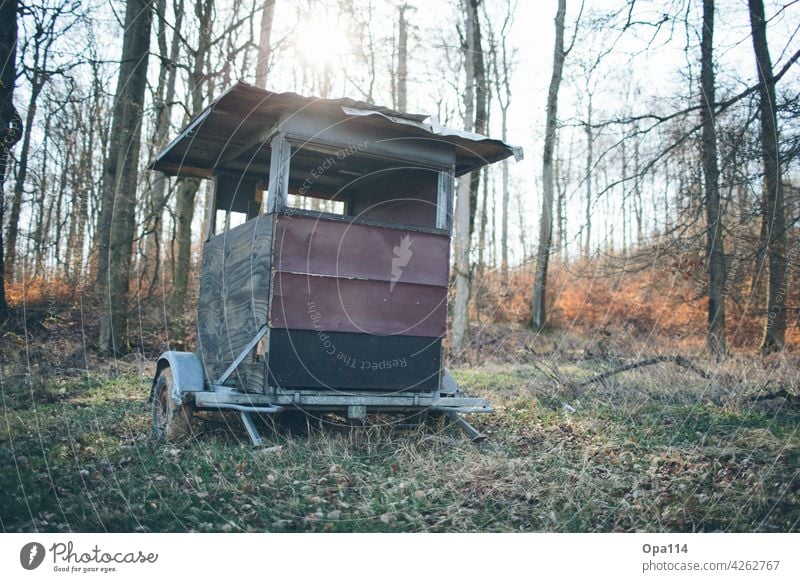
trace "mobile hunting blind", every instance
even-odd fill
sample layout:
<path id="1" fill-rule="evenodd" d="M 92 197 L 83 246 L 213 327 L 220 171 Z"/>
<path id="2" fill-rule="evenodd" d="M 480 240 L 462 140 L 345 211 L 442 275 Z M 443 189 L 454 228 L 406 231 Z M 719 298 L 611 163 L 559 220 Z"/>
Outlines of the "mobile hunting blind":
<path id="1" fill-rule="evenodd" d="M 238 410 L 254 445 L 261 441 L 252 415 L 277 413 L 289 407 L 312 413 L 335 412 L 357 420 L 373 413 L 444 414 L 475 438 L 480 436 L 458 413 L 491 412 L 486 399 L 464 397 L 442 363 L 442 340 L 446 333 L 449 257 L 455 177 L 511 156 L 521 159 L 521 150 L 492 139 L 443 127 L 421 115 L 407 114 L 349 99 L 327 100 L 262 90 L 239 82 L 196 116 L 158 156 L 151 167 L 168 175 L 214 180 L 206 218 L 197 317 L 197 345 L 194 353 L 169 351 L 159 357 L 152 393 L 154 438 L 170 441 L 186 434 L 194 409 Z"/>

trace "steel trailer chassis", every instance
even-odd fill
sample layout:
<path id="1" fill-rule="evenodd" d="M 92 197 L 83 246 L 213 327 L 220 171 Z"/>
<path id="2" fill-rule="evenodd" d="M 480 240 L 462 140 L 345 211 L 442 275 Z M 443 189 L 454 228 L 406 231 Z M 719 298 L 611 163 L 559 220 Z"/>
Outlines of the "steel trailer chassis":
<path id="1" fill-rule="evenodd" d="M 440 393 L 378 393 L 358 394 L 329 391 L 286 391 L 278 389 L 268 395 L 264 394 L 246 393 L 224 385 L 213 385 L 209 391 L 197 392 L 192 395 L 195 408 L 199 410 L 230 410 L 239 412 L 243 423 L 253 444 L 260 445 L 264 442 L 256 429 L 252 414 L 274 414 L 290 408 L 306 412 L 328 412 L 341 413 L 351 419 L 363 419 L 367 414 L 394 413 L 419 414 L 432 412 L 441 414 L 465 432 L 473 442 L 484 441 L 486 437 L 462 417 L 460 413 L 486 413 L 493 412 L 486 399 L 465 397 Z"/>
<path id="2" fill-rule="evenodd" d="M 464 419 L 461 413 L 489 413 L 494 411 L 486 399 L 465 397 L 447 369 L 443 370 L 440 390 L 417 392 L 396 391 L 392 392 L 368 391 L 355 393 L 335 390 L 289 390 L 270 387 L 265 394 L 245 392 L 224 384 L 268 331 L 267 326 L 262 326 L 237 357 L 220 376 L 210 383 L 206 383 L 204 368 L 196 353 L 168 351 L 162 354 L 158 362 L 150 398 L 154 397 L 159 375 L 167 366 L 172 370 L 174 381 L 171 397 L 177 407 L 191 401 L 197 410 L 230 410 L 238 412 L 254 446 L 264 444 L 251 415 L 281 413 L 286 407 L 308 412 L 327 412 L 344 413 L 349 419 L 363 419 L 367 414 L 392 413 L 421 413 L 432 412 L 441 414 L 466 433 L 473 442 L 480 442 L 488 438 Z"/>

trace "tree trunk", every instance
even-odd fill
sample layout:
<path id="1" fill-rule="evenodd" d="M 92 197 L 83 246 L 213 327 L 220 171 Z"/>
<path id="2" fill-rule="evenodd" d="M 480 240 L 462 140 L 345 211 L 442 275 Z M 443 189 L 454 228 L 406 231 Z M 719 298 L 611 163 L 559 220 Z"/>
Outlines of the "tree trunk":
<path id="1" fill-rule="evenodd" d="M 183 179 L 179 185 L 176 205 L 177 225 L 177 256 L 173 281 L 172 314 L 175 324 L 172 328 L 173 339 L 182 343 L 186 336 L 186 313 L 189 284 L 189 277 L 191 270 L 191 226 L 194 216 L 196 196 L 200 185 L 196 179 Z M 211 45 L 211 18 L 213 10 L 213 0 L 195 0 L 195 12 L 200 30 L 198 45 L 193 55 L 193 66 L 190 76 L 190 98 L 194 115 L 202 110 L 208 90 L 207 60 Z"/>
<path id="2" fill-rule="evenodd" d="M 486 237 L 488 222 L 488 200 L 489 196 L 488 177 L 488 173 L 485 173 L 483 181 L 483 190 L 481 198 L 481 207 L 480 224 L 478 236 L 478 270 L 479 268 L 478 279 L 479 282 L 483 281 L 483 275 L 486 265 Z"/>
<path id="3" fill-rule="evenodd" d="M 725 335 L 725 299 L 724 294 L 725 276 L 724 253 L 722 230 L 722 217 L 719 187 L 719 174 L 717 158 L 717 142 L 714 118 L 715 108 L 715 83 L 713 65 L 714 0 L 703 0 L 703 28 L 701 46 L 701 71 L 702 101 L 701 115 L 702 127 L 702 160 L 705 190 L 706 238 L 706 255 L 708 278 L 708 319 L 706 345 L 710 353 L 716 357 L 722 357 L 727 351 Z"/>
<path id="4" fill-rule="evenodd" d="M 103 306 L 99 342 L 99 350 L 114 353 L 123 351 L 128 347 L 127 328 L 130 266 L 135 229 L 135 210 L 142 118 L 152 19 L 152 0 L 127 0 L 123 41 L 112 128 L 112 150 L 107 158 L 104 179 L 103 212 L 105 216 L 100 225 L 109 227 L 106 250 L 101 247 L 99 259 L 107 254 L 103 263 L 104 271 L 98 273 Z"/>
<path id="5" fill-rule="evenodd" d="M 766 236 L 766 257 L 768 262 L 767 299 L 767 309 L 761 351 L 767 353 L 780 350 L 784 347 L 786 323 L 785 299 L 786 291 L 786 243 L 784 197 L 778 146 L 779 136 L 776 113 L 775 82 L 766 34 L 766 23 L 763 0 L 748 0 L 753 44 L 759 78 L 759 113 L 761 125 L 760 133 L 764 179 L 762 213 L 762 222 Z"/>
<path id="6" fill-rule="evenodd" d="M 636 246 L 642 246 L 644 238 L 644 217 L 642 192 L 641 169 L 640 144 L 638 137 L 635 137 L 634 146 L 634 178 L 633 203 L 636 222 Z M 638 134 L 638 127 L 636 127 L 635 133 Z"/>
<path id="7" fill-rule="evenodd" d="M 511 64 L 508 52 L 508 34 L 514 18 L 514 4 L 509 0 L 506 3 L 506 13 L 504 22 L 500 32 L 500 43 L 491 42 L 491 27 L 489 30 L 491 51 L 493 56 L 495 88 L 501 115 L 501 138 L 503 142 L 507 142 L 508 132 L 508 112 L 511 96 Z M 510 199 L 509 184 L 509 162 L 506 158 L 502 163 L 501 242 L 501 271 L 503 283 L 508 280 L 509 259 L 508 254 L 509 208 Z M 498 47 L 500 56 L 498 63 Z"/>
<path id="8" fill-rule="evenodd" d="M 468 339 L 469 316 L 468 311 L 471 278 L 469 258 L 471 231 L 471 178 L 469 173 L 459 177 L 455 205 L 453 232 L 455 292 L 452 321 L 452 352 L 457 356 L 465 349 Z M 473 55 L 475 51 L 475 43 L 473 22 L 478 18 L 473 0 L 464 0 L 465 8 L 465 61 L 466 79 L 464 97 L 464 115 L 463 122 L 465 131 L 473 131 L 475 69 Z"/>
<path id="9" fill-rule="evenodd" d="M 554 164 L 555 208 L 555 243 L 551 246 L 557 260 L 558 260 L 563 249 L 562 244 L 564 238 L 563 231 L 563 227 L 565 216 L 563 204 L 564 202 L 564 194 L 562 184 L 563 161 L 559 153 L 561 149 L 557 139 L 554 146 L 555 154 Z"/>
<path id="10" fill-rule="evenodd" d="M 177 223 L 176 230 L 177 252 L 171 313 L 173 323 L 172 328 L 172 336 L 180 343 L 185 339 L 187 330 L 186 319 L 186 302 L 188 294 L 189 276 L 191 268 L 191 227 L 194 215 L 196 195 L 200 185 L 199 179 L 187 178 L 180 181 L 177 191 L 175 214 Z"/>
<path id="11" fill-rule="evenodd" d="M 542 203 L 532 303 L 531 325 L 541 330 L 546 324 L 546 294 L 548 265 L 552 238 L 552 208 L 554 196 L 554 177 L 553 158 L 556 133 L 558 90 L 561 81 L 565 57 L 564 48 L 564 30 L 566 6 L 566 0 L 559 0 L 555 23 L 556 31 L 552 74 L 549 87 L 546 114 L 546 127 L 542 169 L 543 186 Z"/>
<path id="12" fill-rule="evenodd" d="M 508 185 L 508 160 L 503 160 L 502 164 L 503 178 L 503 198 L 501 216 L 500 220 L 501 224 L 500 239 L 500 251 L 501 255 L 500 266 L 503 276 L 503 281 L 508 280 L 508 203 L 510 196 Z M 508 111 L 504 107 L 500 113 L 503 117 L 502 124 L 503 122 L 503 141 L 505 142 L 507 138 L 506 126 Z"/>
<path id="13" fill-rule="evenodd" d="M 256 68 L 255 85 L 260 88 L 265 89 L 269 70 L 269 63 L 271 48 L 271 36 L 274 16 L 275 0 L 265 0 L 262 15 L 260 30 L 258 57 Z"/>
<path id="14" fill-rule="evenodd" d="M 628 242 L 629 224 L 627 212 L 628 201 L 627 186 L 628 175 L 627 174 L 627 151 L 626 147 L 627 139 L 623 132 L 621 139 L 621 179 L 620 184 L 622 192 L 621 201 L 622 231 L 622 253 L 626 256 L 628 249 Z"/>
<path id="15" fill-rule="evenodd" d="M 157 9 L 160 18 L 158 40 L 161 61 L 158 86 L 156 93 L 156 120 L 153 132 L 153 144 L 157 149 L 162 147 L 167 143 L 173 102 L 175 101 L 177 65 L 180 54 L 180 44 L 183 15 L 183 0 L 175 1 L 175 18 L 171 43 L 167 53 L 166 28 L 165 22 L 166 0 L 160 0 Z M 163 226 L 163 214 L 166 203 L 166 195 L 168 178 L 159 171 L 153 179 L 150 204 L 150 230 L 145 249 L 145 256 L 153 259 L 150 288 L 154 287 L 160 274 L 161 262 Z"/>
<path id="16" fill-rule="evenodd" d="M 21 139 L 21 120 L 13 104 L 13 97 L 16 74 L 17 19 L 18 5 L 17 0 L 7 0 L 0 3 L 0 64 L 0 121 L 0 196 L 5 196 L 5 180 L 11 148 Z M 5 273 L 4 246 L 2 228 L 4 216 L 5 199 L 0 201 L 0 324 L 8 318 L 8 307 L 6 299 L 5 285 L 6 277 Z"/>
<path id="17" fill-rule="evenodd" d="M 502 194 L 501 229 L 501 266 L 502 278 L 504 282 L 508 279 L 509 256 L 508 253 L 509 199 L 510 195 L 509 190 L 509 174 L 508 159 L 502 161 Z M 501 106 L 501 138 L 505 143 L 507 139 L 507 106 Z"/>
<path id="18" fill-rule="evenodd" d="M 397 106 L 399 112 L 407 112 L 407 43 L 408 37 L 407 22 L 405 17 L 405 13 L 408 7 L 405 3 L 399 7 L 398 55 L 397 78 Z"/>
<path id="19" fill-rule="evenodd" d="M 480 134 L 487 133 L 488 109 L 488 87 L 486 81 L 486 69 L 482 46 L 480 21 L 478 11 L 482 0 L 467 0 L 470 5 L 470 13 L 474 15 L 470 22 L 473 30 L 473 49 L 470 54 L 473 61 L 475 106 L 473 132 Z M 470 222 L 469 226 L 470 238 L 474 232 L 474 223 L 477 212 L 478 197 L 480 188 L 481 172 L 472 172 L 471 176 L 470 193 Z"/>
<path id="20" fill-rule="evenodd" d="M 37 102 L 43 85 L 38 72 L 34 70 L 29 101 L 23 129 L 22 144 L 17 165 L 17 172 L 8 223 L 7 245 L 8 249 L 5 266 L 7 280 L 13 280 L 15 275 L 14 271 L 16 260 L 16 250 L 19 228 L 19 221 L 27 177 L 31 138 L 31 132 L 37 109 Z"/>
<path id="21" fill-rule="evenodd" d="M 586 189 L 585 212 L 585 235 L 583 251 L 583 255 L 586 260 L 591 256 L 591 221 L 592 201 L 593 197 L 592 192 L 592 177 L 594 161 L 593 154 L 594 137 L 592 123 L 593 123 L 592 94 L 588 92 L 587 120 L 585 131 L 587 143 L 585 170 Z"/>

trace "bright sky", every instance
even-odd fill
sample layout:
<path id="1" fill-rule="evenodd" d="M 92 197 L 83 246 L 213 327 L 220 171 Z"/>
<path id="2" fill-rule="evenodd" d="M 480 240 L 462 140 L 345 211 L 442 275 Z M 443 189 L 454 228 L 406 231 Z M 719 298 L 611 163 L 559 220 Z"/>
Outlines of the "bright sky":
<path id="1" fill-rule="evenodd" d="M 634 27 L 623 36 L 593 77 L 595 119 L 611 115 L 625 105 L 628 113 L 684 108 L 687 103 L 674 100 L 676 95 L 689 94 L 686 70 L 699 62 L 699 30 L 691 30 L 688 37 L 679 21 L 671 31 L 668 24 L 650 41 L 655 27 L 644 25 Z M 511 164 L 512 185 L 522 196 L 528 241 L 533 243 L 540 205 L 539 182 L 547 89 L 551 74 L 556 1 L 519 0 L 510 39 L 511 49 L 517 52 L 510 117 L 508 142 L 524 147 L 525 161 Z M 452 71 L 458 66 L 455 29 L 459 3 L 455 0 L 409 0 L 408 21 L 412 26 L 409 42 L 409 111 L 436 114 L 445 93 L 444 108 L 450 112 L 449 125 L 461 126 L 458 100 L 464 72 L 456 80 Z M 278 62 L 270 86 L 278 90 L 298 90 L 298 67 L 328 67 L 347 71 L 359 49 L 352 47 L 347 22 L 338 19 L 335 1 L 313 2 L 314 8 L 292 35 L 303 62 Z M 720 98 L 738 91 L 756 80 L 746 0 L 717 0 L 715 47 Z M 611 42 L 617 33 L 610 27 L 588 36 L 585 27 L 600 12 L 625 5 L 624 0 L 588 0 L 584 6 L 578 43 L 567 59 L 559 100 L 559 120 L 567 125 L 584 118 L 585 82 L 577 63 L 590 59 Z M 768 17 L 779 14 L 769 22 L 768 36 L 776 69 L 789 57 L 800 21 L 800 9 L 794 6 L 780 13 L 781 1 L 765 0 Z M 375 1 L 369 22 L 376 43 L 384 43 L 396 30 L 398 1 Z M 680 15 L 684 0 L 637 0 L 634 20 L 657 22 L 666 10 Z M 576 236 L 583 217 L 580 179 L 575 179 L 568 200 L 568 221 Z M 386 74 L 387 46 L 379 47 L 383 57 L 374 93 L 377 104 L 391 105 L 389 80 Z M 298 21 L 297 7 L 279 0 L 276 11 L 276 32 L 293 30 Z M 567 0 L 566 44 L 571 40 L 580 5 L 576 0 Z M 362 98 L 354 84 L 346 84 L 341 76 L 329 95 Z M 574 141 L 573 154 L 579 161 L 586 145 L 578 131 L 572 139 L 567 131 L 562 131 L 563 142 Z M 502 22 L 503 0 L 484 0 L 491 17 L 498 24 Z M 499 110 L 493 111 L 490 135 L 499 137 Z M 446 43 L 452 47 L 453 62 L 443 62 L 441 46 Z M 602 217 L 603 208 L 598 207 L 598 221 L 611 220 L 616 209 L 609 207 L 610 216 Z M 625 88 L 640 95 L 627 101 L 623 97 Z M 787 76 L 785 83 L 798 83 L 798 73 Z M 690 21 L 699 23 L 699 13 L 690 13 Z M 693 11 L 701 10 L 699 2 L 689 3 Z"/>
<path id="2" fill-rule="evenodd" d="M 510 36 L 511 49 L 516 51 L 516 68 L 513 75 L 508 142 L 524 147 L 526 160 L 510 164 L 513 190 L 521 195 L 529 244 L 534 240 L 540 202 L 538 193 L 546 93 L 551 73 L 556 0 L 518 0 L 515 21 Z M 269 89 L 305 92 L 311 71 L 329 68 L 334 78 L 330 95 L 362 98 L 360 82 L 352 79 L 359 49 L 352 44 L 357 31 L 347 19 L 338 16 L 338 1 L 322 0 L 311 3 L 277 0 L 274 35 L 276 61 L 269 81 Z M 459 0 L 408 0 L 407 19 L 411 26 L 409 41 L 409 111 L 450 116 L 449 124 L 460 128 L 459 97 L 463 80 L 455 34 Z M 598 118 L 620 108 L 622 88 L 634 78 L 642 94 L 627 107 L 645 112 L 658 107 L 665 111 L 685 104 L 668 102 L 674 94 L 686 93 L 687 39 L 679 25 L 671 42 L 666 39 L 666 27 L 653 45 L 653 49 L 630 60 L 629 54 L 642 50 L 653 27 L 639 26 L 626 34 L 595 76 L 595 111 Z M 746 0 L 718 0 L 715 47 L 718 64 L 718 97 L 737 92 L 754 81 L 755 76 Z M 379 62 L 373 100 L 382 105 L 392 105 L 389 77 L 390 37 L 396 33 L 398 0 L 373 0 L 372 15 L 356 11 L 373 36 Z M 579 43 L 568 57 L 559 100 L 559 118 L 565 125 L 583 117 L 585 83 L 576 64 L 601 50 L 613 37 L 613 30 L 608 29 Z M 799 44 L 800 2 L 765 0 L 769 22 L 768 36 L 775 66 L 778 70 Z M 108 6 L 120 10 L 121 2 L 99 3 L 99 36 L 119 39 L 117 22 Z M 657 20 L 662 10 L 683 0 L 637 0 L 638 19 Z M 585 25 L 599 10 L 624 5 L 624 0 L 587 0 L 582 21 Z M 575 229 L 581 226 L 579 181 L 575 179 L 573 212 L 568 220 Z M 567 0 L 567 43 L 571 39 L 579 5 L 576 0 Z M 484 0 L 492 20 L 501 23 L 504 0 Z M 690 37 L 689 65 L 696 66 L 699 55 L 699 33 L 695 29 Z M 119 47 L 117 41 L 103 44 L 101 58 L 118 59 Z M 782 80 L 784 86 L 799 87 L 800 65 Z M 490 135 L 499 137 L 499 111 L 492 112 Z M 579 160 L 586 144 L 575 136 L 573 154 Z M 217 0 L 218 12 L 231 9 L 227 1 Z M 450 46 L 451 62 L 444 61 L 444 44 Z M 518 224 L 512 225 L 512 239 L 519 240 Z M 16 97 L 20 105 L 26 100 L 24 88 Z M 567 144 L 569 132 L 562 131 L 563 143 Z M 109 78 L 108 89 L 112 91 L 116 81 Z M 257 37 L 260 15 L 254 21 Z M 698 10 L 699 2 L 691 2 L 692 9 Z M 311 8 L 300 14 L 298 6 Z M 359 6 L 368 0 L 354 0 Z"/>

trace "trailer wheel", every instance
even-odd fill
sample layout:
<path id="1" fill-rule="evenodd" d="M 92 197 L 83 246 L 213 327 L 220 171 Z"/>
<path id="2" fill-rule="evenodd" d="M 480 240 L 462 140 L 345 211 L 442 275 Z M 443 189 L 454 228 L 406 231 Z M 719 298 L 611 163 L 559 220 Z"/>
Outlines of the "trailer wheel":
<path id="1" fill-rule="evenodd" d="M 158 442 L 177 442 L 188 438 L 192 433 L 192 421 L 194 406 L 192 402 L 187 402 L 177 405 L 172 397 L 172 390 L 174 382 L 172 371 L 168 366 L 161 370 L 154 387 L 152 414 L 152 421 L 151 434 L 153 439 Z"/>

